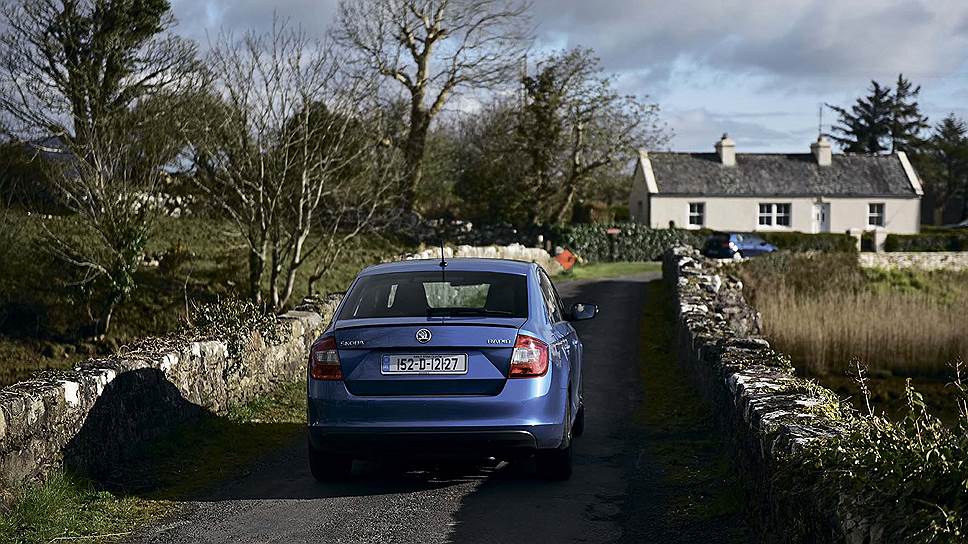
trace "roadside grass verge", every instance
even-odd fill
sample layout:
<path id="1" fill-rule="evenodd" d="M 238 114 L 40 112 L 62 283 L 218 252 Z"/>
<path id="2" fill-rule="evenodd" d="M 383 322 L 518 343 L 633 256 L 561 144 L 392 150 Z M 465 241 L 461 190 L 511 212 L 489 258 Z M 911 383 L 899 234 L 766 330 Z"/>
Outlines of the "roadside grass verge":
<path id="1" fill-rule="evenodd" d="M 604 279 L 636 275 L 644 273 L 661 271 L 661 263 L 657 262 L 614 262 L 610 263 L 599 263 L 583 265 L 577 265 L 567 272 L 557 277 L 556 282 L 561 283 L 574 280 L 593 279 Z"/>
<path id="2" fill-rule="evenodd" d="M 854 254 L 778 254 L 754 259 L 736 266 L 753 304 L 762 314 L 764 331 L 778 349 L 790 355 L 798 368 L 814 375 L 848 375 L 855 359 L 865 362 L 872 376 L 902 375 L 906 376 L 945 377 L 950 375 L 950 364 L 957 360 L 968 360 L 968 332 L 964 312 L 968 305 L 968 272 L 903 270 L 899 271 L 865 270 L 858 266 Z"/>
<path id="3" fill-rule="evenodd" d="M 712 532 L 720 536 L 716 541 L 747 542 L 754 540 L 746 520 L 746 494 L 741 485 L 711 407 L 703 398 L 692 381 L 685 377 L 677 359 L 676 332 L 670 291 L 660 280 L 647 284 L 647 295 L 640 335 L 640 382 L 643 388 L 643 399 L 634 416 L 636 423 L 642 426 L 643 446 L 648 453 L 647 459 L 657 463 L 661 472 L 665 518 L 669 530 L 687 539 L 689 534 L 698 541 L 708 538 Z"/>
<path id="4" fill-rule="evenodd" d="M 94 483 L 80 476 L 60 472 L 52 475 L 43 485 L 26 487 L 18 492 L 7 505 L 0 505 L 0 544 L 30 544 L 57 541 L 108 542 L 123 540 L 129 534 L 178 512 L 178 502 L 197 497 L 219 482 L 243 475 L 258 459 L 298 439 L 304 427 L 306 405 L 304 382 L 283 385 L 276 391 L 230 411 L 223 417 L 210 416 L 185 425 L 145 446 L 142 452 L 107 481 Z"/>

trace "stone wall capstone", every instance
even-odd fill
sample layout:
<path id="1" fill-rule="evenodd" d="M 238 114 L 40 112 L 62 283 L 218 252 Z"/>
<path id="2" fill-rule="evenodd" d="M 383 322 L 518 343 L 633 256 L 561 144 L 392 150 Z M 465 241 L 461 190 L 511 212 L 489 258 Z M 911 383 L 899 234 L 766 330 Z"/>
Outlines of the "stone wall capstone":
<path id="1" fill-rule="evenodd" d="M 504 259 L 538 263 L 551 277 L 563 272 L 561 264 L 546 250 L 539 248 L 532 248 L 519 244 L 511 244 L 507 246 L 476 246 L 460 245 L 455 248 L 445 247 L 444 252 L 445 258 L 483 258 Z M 441 251 L 439 247 L 434 247 L 406 256 L 407 260 L 440 259 Z"/>
<path id="2" fill-rule="evenodd" d="M 818 386 L 808 388 L 796 376 L 786 357 L 772 349 L 769 342 L 759 336 L 759 317 L 743 296 L 741 281 L 724 272 L 722 263 L 707 259 L 692 247 L 676 247 L 664 256 L 664 278 L 673 294 L 680 362 L 696 380 L 703 394 L 714 406 L 750 494 L 755 511 L 752 517 L 763 542 L 783 542 L 792 526 L 803 527 L 805 519 L 810 542 L 879 542 L 878 530 L 852 519 L 848 512 L 830 512 L 799 497 L 793 500 L 774 480 L 775 470 L 783 457 L 820 438 L 835 436 L 843 430 L 840 424 L 815 408 L 826 402 Z"/>
<path id="3" fill-rule="evenodd" d="M 867 252 L 859 254 L 859 263 L 861 267 L 868 268 L 897 269 L 915 269 L 931 271 L 936 270 L 968 270 L 968 252 L 886 252 L 872 253 Z"/>

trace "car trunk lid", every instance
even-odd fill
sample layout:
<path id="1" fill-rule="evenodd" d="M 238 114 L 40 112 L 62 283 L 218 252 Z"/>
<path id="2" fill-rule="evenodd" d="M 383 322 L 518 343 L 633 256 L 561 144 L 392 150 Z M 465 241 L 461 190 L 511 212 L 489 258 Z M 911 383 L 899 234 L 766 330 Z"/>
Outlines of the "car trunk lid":
<path id="1" fill-rule="evenodd" d="M 336 323 L 334 328 L 346 387 L 351 394 L 361 396 L 479 395 L 498 395 L 504 387 L 509 371 L 510 361 L 517 332 L 526 320 L 522 318 L 498 318 L 447 317 L 416 320 L 412 318 L 389 318 L 355 319 Z M 466 374 L 388 374 L 385 364 L 389 356 L 466 356 Z"/>

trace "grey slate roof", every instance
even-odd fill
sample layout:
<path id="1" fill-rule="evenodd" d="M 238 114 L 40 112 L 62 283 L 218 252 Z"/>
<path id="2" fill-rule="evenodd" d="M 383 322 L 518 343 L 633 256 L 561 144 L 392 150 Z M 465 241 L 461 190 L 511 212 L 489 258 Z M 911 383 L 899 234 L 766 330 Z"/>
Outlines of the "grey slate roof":
<path id="1" fill-rule="evenodd" d="M 831 167 L 818 167 L 812 154 L 736 154 L 737 166 L 723 167 L 716 153 L 649 152 L 659 194 L 676 195 L 735 196 L 916 196 L 898 155 L 866 155 L 834 154 Z"/>

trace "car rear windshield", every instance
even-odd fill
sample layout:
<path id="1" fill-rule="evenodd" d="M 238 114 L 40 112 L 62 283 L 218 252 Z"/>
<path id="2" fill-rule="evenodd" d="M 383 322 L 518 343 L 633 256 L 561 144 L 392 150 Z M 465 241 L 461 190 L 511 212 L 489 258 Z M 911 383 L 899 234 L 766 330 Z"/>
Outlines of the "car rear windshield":
<path id="1" fill-rule="evenodd" d="M 390 317 L 480 316 L 527 318 L 528 312 L 526 276 L 489 272 L 448 271 L 443 275 L 439 272 L 389 273 L 362 277 L 347 295 L 339 316 L 339 320 Z"/>

